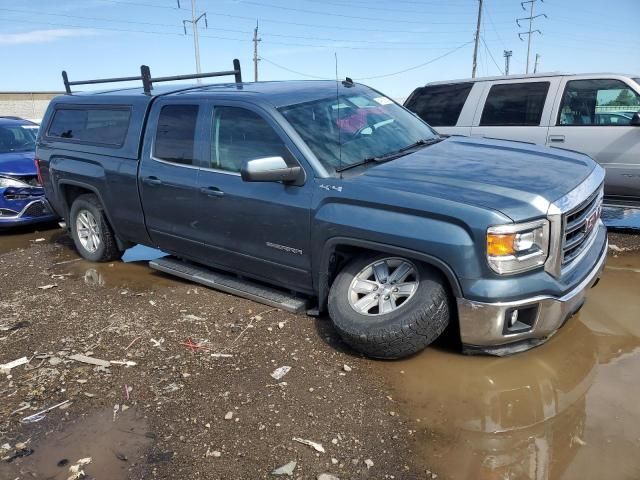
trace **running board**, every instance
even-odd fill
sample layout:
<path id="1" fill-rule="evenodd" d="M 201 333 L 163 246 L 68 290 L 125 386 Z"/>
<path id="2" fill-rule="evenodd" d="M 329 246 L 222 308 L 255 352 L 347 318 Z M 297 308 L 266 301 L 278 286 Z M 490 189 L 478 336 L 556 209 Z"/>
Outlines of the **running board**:
<path id="1" fill-rule="evenodd" d="M 148 262 L 153 269 L 204 285 L 211 288 L 294 313 L 300 313 L 305 311 L 307 307 L 307 301 L 290 293 L 257 283 L 250 280 L 226 273 L 212 270 L 203 266 L 185 262 L 174 257 L 165 257 Z"/>

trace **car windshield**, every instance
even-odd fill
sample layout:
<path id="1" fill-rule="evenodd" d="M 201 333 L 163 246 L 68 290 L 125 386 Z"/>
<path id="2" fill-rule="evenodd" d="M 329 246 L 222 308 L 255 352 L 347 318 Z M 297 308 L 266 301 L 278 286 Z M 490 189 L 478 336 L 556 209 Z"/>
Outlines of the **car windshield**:
<path id="1" fill-rule="evenodd" d="M 38 128 L 37 125 L 15 125 L 7 126 L 0 126 L 0 153 L 22 152 L 35 151 L 35 142 Z"/>
<path id="2" fill-rule="evenodd" d="M 365 87 L 341 87 L 341 94 L 318 100 L 282 107 L 280 111 L 326 168 L 332 172 L 372 159 L 380 159 L 398 152 L 417 143 L 436 139 L 437 135 L 429 126 L 409 112 L 381 94 Z"/>

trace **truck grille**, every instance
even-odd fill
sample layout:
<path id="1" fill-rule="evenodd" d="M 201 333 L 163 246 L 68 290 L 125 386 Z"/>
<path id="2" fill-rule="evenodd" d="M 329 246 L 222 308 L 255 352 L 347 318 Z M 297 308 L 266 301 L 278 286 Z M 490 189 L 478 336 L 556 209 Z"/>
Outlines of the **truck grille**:
<path id="1" fill-rule="evenodd" d="M 595 233 L 597 229 L 595 228 L 600 217 L 602 206 L 602 185 L 586 200 L 577 207 L 564 215 L 564 230 L 562 248 L 562 264 L 567 265 L 577 258 L 589 244 L 589 241 Z"/>

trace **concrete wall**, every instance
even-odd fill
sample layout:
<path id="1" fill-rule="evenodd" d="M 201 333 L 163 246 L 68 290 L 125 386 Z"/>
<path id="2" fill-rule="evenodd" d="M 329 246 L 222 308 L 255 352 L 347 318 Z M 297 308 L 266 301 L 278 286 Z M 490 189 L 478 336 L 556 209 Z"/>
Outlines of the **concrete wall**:
<path id="1" fill-rule="evenodd" d="M 43 117 L 50 100 L 55 96 L 63 94 L 63 92 L 4 92 L 0 91 L 0 116 L 16 116 L 27 119 L 34 120 L 39 120 Z"/>

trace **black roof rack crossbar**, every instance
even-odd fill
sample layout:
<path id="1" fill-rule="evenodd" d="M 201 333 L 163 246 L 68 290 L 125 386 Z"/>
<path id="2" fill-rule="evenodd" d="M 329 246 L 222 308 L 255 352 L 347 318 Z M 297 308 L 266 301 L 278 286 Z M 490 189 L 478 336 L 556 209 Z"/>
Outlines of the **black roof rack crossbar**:
<path id="1" fill-rule="evenodd" d="M 238 59 L 234 59 L 233 64 L 234 70 L 214 72 L 169 76 L 152 78 L 149 67 L 145 65 L 140 66 L 141 76 L 136 76 L 98 79 L 75 81 L 69 81 L 68 76 L 66 71 L 62 71 L 62 76 L 65 88 L 66 94 L 72 95 L 71 86 L 78 85 L 109 83 L 142 80 L 144 93 L 150 95 L 154 82 L 166 82 L 171 81 L 204 78 L 227 76 L 235 76 L 235 83 L 242 83 L 240 63 Z"/>

